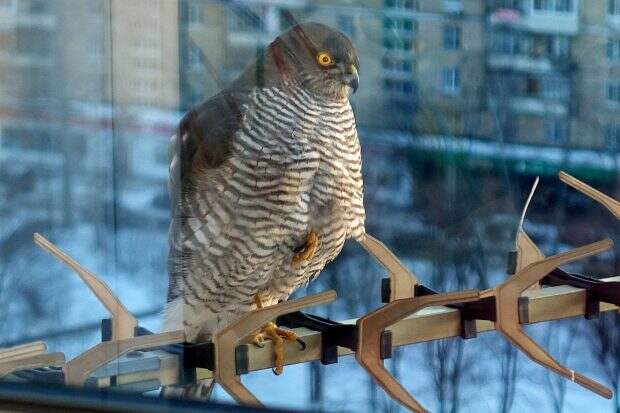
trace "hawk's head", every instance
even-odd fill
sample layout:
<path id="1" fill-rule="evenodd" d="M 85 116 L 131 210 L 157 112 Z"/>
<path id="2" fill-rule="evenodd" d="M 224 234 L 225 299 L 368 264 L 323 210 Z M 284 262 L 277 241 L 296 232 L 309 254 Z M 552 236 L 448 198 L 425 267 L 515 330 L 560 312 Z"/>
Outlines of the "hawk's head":
<path id="1" fill-rule="evenodd" d="M 355 48 L 349 39 L 340 32 L 322 24 L 314 23 L 305 23 L 296 25 L 286 32 L 277 37 L 269 46 L 265 54 L 268 60 L 267 64 L 272 65 L 280 78 L 284 77 L 303 87 L 310 92 L 331 98 L 342 99 L 347 97 L 351 91 L 355 92 L 359 84 L 359 62 Z"/>

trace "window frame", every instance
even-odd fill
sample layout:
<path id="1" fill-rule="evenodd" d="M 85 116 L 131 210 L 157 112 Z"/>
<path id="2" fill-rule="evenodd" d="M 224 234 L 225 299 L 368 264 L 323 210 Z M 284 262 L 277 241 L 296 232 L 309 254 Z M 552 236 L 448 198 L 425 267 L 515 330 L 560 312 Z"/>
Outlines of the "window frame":
<path id="1" fill-rule="evenodd" d="M 461 46 L 462 31 L 460 27 L 454 24 L 445 24 L 443 27 L 443 46 L 444 50 L 460 50 Z"/>
<path id="2" fill-rule="evenodd" d="M 451 67 L 444 67 L 442 70 L 442 88 L 443 92 L 451 94 L 455 94 L 459 93 L 461 88 L 460 69 L 458 66 L 453 66 Z"/>

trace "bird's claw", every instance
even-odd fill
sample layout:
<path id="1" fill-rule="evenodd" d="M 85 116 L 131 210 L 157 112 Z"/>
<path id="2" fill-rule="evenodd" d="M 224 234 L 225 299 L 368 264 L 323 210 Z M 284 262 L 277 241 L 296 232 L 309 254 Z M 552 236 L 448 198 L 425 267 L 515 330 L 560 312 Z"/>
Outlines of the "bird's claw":
<path id="1" fill-rule="evenodd" d="M 303 262 L 312 258 L 316 252 L 318 248 L 319 242 L 318 234 L 312 229 L 307 235 L 305 244 L 299 249 L 290 261 L 290 265 L 295 268 L 299 266 Z"/>
<path id="2" fill-rule="evenodd" d="M 263 326 L 259 332 L 252 338 L 252 343 L 259 348 L 263 348 L 265 339 L 269 338 L 273 343 L 274 348 L 275 366 L 273 369 L 274 374 L 278 375 L 282 374 L 284 365 L 284 340 L 289 341 L 296 341 L 302 351 L 306 349 L 306 345 L 304 341 L 299 338 L 295 332 L 277 327 L 275 323 L 271 322 Z"/>

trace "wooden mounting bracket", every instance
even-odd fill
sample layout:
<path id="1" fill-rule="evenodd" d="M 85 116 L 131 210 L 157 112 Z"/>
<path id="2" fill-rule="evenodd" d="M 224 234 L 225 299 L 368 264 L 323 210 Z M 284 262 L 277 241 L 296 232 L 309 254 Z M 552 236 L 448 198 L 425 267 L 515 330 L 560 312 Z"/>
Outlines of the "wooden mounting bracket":
<path id="1" fill-rule="evenodd" d="M 65 384 L 75 386 L 82 386 L 91 373 L 101 366 L 131 351 L 135 351 L 185 342 L 185 335 L 183 330 L 173 331 L 124 339 L 101 342 L 73 359 L 65 364 L 63 368 L 65 376 Z"/>
<path id="2" fill-rule="evenodd" d="M 74 270 L 105 307 L 112 317 L 112 340 L 117 340 L 126 339 L 134 337 L 134 331 L 138 323 L 136 319 L 103 281 L 78 263 L 72 258 L 40 234 L 35 233 L 33 237 L 36 244 L 40 247 L 54 256 L 73 270 Z"/>
<path id="3" fill-rule="evenodd" d="M 611 240 L 603 240 L 567 252 L 552 256 L 529 265 L 510 277 L 505 281 L 494 288 L 481 293 L 481 298 L 495 296 L 496 306 L 496 316 L 495 327 L 514 345 L 535 362 L 565 377 L 606 398 L 612 398 L 612 392 L 603 385 L 561 365 L 526 334 L 521 328 L 519 316 L 519 299 L 522 293 L 532 285 L 538 282 L 559 266 L 609 249 L 613 244 Z"/>
<path id="4" fill-rule="evenodd" d="M 213 338 L 215 359 L 214 379 L 239 403 L 245 405 L 262 406 L 261 402 L 242 384 L 236 369 L 235 349 L 240 341 L 259 329 L 265 324 L 284 314 L 300 310 L 307 307 L 328 303 L 336 299 L 336 291 L 330 290 L 319 294 L 304 297 L 299 299 L 288 301 L 246 313 L 215 334 Z"/>
<path id="5" fill-rule="evenodd" d="M 598 202 L 606 208 L 618 219 L 620 219 L 620 202 L 605 194 L 595 189 L 583 182 L 563 171 L 560 171 L 558 175 L 561 181 L 572 187 Z"/>
<path id="6" fill-rule="evenodd" d="M 444 294 L 429 295 L 420 297 L 400 299 L 391 302 L 357 320 L 358 331 L 357 348 L 355 356 L 360 365 L 370 374 L 376 383 L 380 386 L 396 401 L 413 411 L 422 413 L 427 411 L 385 368 L 381 356 L 381 338 L 384 330 L 398 321 L 426 307 L 468 302 L 478 300 L 480 296 L 477 290 Z"/>
<path id="7" fill-rule="evenodd" d="M 25 369 L 49 366 L 58 366 L 64 364 L 65 360 L 64 354 L 59 352 L 51 353 L 46 353 L 47 347 L 45 343 L 41 341 L 37 341 L 4 349 L 0 349 L 0 378 L 9 374 L 15 371 Z"/>
<path id="8" fill-rule="evenodd" d="M 390 282 L 389 295 L 389 302 L 399 299 L 414 297 L 415 288 L 417 284 L 417 277 L 407 269 L 402 263 L 385 245 L 375 238 L 366 233 L 363 238 L 359 241 L 360 245 L 384 267 L 388 273 Z"/>

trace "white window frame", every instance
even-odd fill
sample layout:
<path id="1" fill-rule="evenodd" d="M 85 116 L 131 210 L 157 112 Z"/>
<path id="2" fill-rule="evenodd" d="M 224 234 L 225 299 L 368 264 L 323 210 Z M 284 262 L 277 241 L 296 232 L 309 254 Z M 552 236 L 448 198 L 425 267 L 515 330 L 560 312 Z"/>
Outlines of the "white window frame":
<path id="1" fill-rule="evenodd" d="M 398 9 L 417 11 L 419 10 L 419 1 L 417 0 L 393 0 L 394 2 L 393 8 Z"/>
<path id="2" fill-rule="evenodd" d="M 460 82 L 460 71 L 458 67 L 445 67 L 442 72 L 442 89 L 444 92 L 454 94 L 459 92 L 461 87 Z"/>
<path id="3" fill-rule="evenodd" d="M 199 25 L 203 23 L 203 17 L 202 13 L 203 11 L 202 5 L 192 2 L 188 4 L 188 24 L 193 25 Z"/>
<path id="4" fill-rule="evenodd" d="M 605 94 L 606 99 L 609 105 L 614 106 L 620 106 L 620 80 L 616 80 L 614 81 L 608 81 L 606 85 Z"/>
<path id="5" fill-rule="evenodd" d="M 551 53 L 554 57 L 564 57 L 570 55 L 570 40 L 568 36 L 556 35 L 551 38 L 551 45 L 550 49 Z"/>
<path id="6" fill-rule="evenodd" d="M 620 38 L 610 38 L 607 43 L 606 50 L 606 57 L 608 62 L 620 63 Z"/>
<path id="7" fill-rule="evenodd" d="M 452 24 L 446 24 L 443 28 L 443 48 L 447 50 L 457 50 L 461 48 L 461 40 L 462 36 L 461 29 L 459 26 Z"/>
<path id="8" fill-rule="evenodd" d="M 610 149 L 617 150 L 620 148 L 620 123 L 611 123 L 605 125 L 603 129 L 603 142 L 606 147 Z"/>
<path id="9" fill-rule="evenodd" d="M 532 0 L 532 9 L 537 12 L 544 12 L 567 13 L 573 13 L 575 10 L 575 4 L 574 0 Z M 560 9 L 560 6 L 566 1 L 568 1 L 568 10 Z M 536 7 L 538 2 L 541 7 Z"/>
<path id="10" fill-rule="evenodd" d="M 569 120 L 560 118 L 548 118 L 544 120 L 544 128 L 545 140 L 553 144 L 567 144 L 569 140 L 568 124 Z"/>
<path id="11" fill-rule="evenodd" d="M 201 55 L 201 51 L 199 47 L 194 44 L 190 44 L 187 50 L 188 55 L 188 59 L 187 63 L 190 68 L 198 68 L 202 67 Z"/>
<path id="12" fill-rule="evenodd" d="M 570 84 L 565 78 L 553 76 L 547 76 L 542 79 L 542 95 L 545 99 L 556 100 L 564 100 L 570 98 Z"/>

